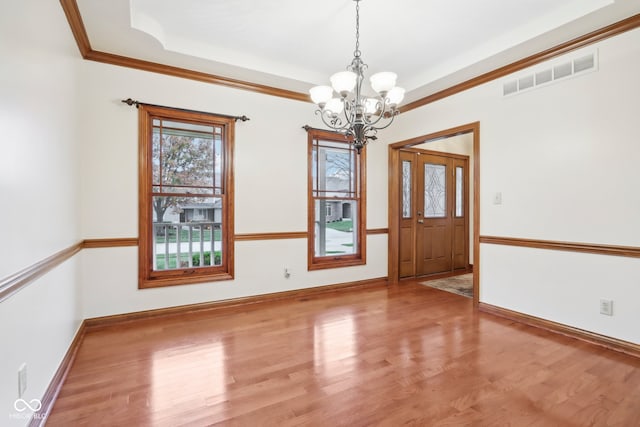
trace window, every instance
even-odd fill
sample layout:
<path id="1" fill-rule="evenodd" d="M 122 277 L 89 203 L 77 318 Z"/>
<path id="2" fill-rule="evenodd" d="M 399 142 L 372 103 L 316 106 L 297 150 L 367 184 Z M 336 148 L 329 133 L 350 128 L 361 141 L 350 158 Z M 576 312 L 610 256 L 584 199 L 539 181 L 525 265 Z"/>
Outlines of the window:
<path id="1" fill-rule="evenodd" d="M 456 217 L 463 217 L 464 215 L 463 205 L 464 195 L 464 168 L 456 165 L 455 172 L 455 207 Z"/>
<path id="2" fill-rule="evenodd" d="M 407 160 L 403 160 L 402 163 L 402 218 L 412 218 L 411 212 L 412 208 L 411 204 L 412 192 L 411 183 L 412 185 L 412 172 L 411 170 L 412 162 Z"/>
<path id="3" fill-rule="evenodd" d="M 365 169 L 365 150 L 359 156 L 344 136 L 331 132 L 313 129 L 308 129 L 309 148 L 308 185 L 309 193 L 308 204 L 309 208 L 308 229 L 308 270 L 342 267 L 365 264 Z"/>
<path id="4" fill-rule="evenodd" d="M 144 288 L 206 282 L 233 278 L 233 182 L 232 178 L 234 119 L 203 113 L 199 113 L 154 106 L 140 105 L 139 194 L 139 287 Z"/>

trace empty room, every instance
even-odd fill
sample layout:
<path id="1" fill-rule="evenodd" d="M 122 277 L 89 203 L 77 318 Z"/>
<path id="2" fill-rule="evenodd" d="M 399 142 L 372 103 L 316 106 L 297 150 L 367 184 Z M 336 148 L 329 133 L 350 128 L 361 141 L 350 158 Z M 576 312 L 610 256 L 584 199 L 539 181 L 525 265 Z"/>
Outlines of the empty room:
<path id="1" fill-rule="evenodd" d="M 638 426 L 640 419 L 640 140 L 636 126 L 640 112 L 640 0 L 320 1 L 25 0 L 4 3 L 0 19 L 0 125 L 4 136 L 0 161 L 0 219 L 4 226 L 0 268 L 0 426 L 288 426 L 381 425 Z"/>

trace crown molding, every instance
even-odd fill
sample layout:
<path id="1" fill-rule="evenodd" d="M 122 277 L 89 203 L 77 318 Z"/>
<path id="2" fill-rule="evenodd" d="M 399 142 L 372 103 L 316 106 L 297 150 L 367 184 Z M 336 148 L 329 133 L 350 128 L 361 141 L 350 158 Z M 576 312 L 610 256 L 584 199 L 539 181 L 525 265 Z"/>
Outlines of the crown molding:
<path id="1" fill-rule="evenodd" d="M 84 59 L 187 79 L 275 96 L 305 102 L 311 102 L 307 94 L 251 82 L 154 62 L 93 50 L 90 43 L 76 0 L 59 0 L 64 11 L 80 52 Z M 414 101 L 400 108 L 400 112 L 406 112 L 459 93 L 569 52 L 640 27 L 640 13 L 623 20 L 517 61 L 465 81 Z"/>

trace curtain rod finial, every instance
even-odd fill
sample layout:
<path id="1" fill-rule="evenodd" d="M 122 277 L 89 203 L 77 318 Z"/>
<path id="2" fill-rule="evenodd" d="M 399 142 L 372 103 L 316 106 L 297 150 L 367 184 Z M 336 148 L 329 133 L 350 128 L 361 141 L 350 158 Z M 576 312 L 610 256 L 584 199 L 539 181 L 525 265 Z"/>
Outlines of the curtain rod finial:
<path id="1" fill-rule="evenodd" d="M 130 98 L 129 98 L 125 100 L 120 101 L 124 103 L 125 103 L 130 106 L 135 105 L 138 107 L 138 101 L 133 100 Z"/>

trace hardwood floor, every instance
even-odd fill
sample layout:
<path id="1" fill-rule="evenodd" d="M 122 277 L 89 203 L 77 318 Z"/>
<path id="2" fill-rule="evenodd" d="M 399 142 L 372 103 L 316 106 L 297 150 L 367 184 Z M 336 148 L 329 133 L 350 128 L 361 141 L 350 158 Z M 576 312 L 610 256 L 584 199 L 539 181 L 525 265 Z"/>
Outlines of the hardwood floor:
<path id="1" fill-rule="evenodd" d="M 475 311 L 470 299 L 406 281 L 396 287 L 382 286 L 255 305 L 246 307 L 139 321 L 88 331 L 46 426 L 201 426 L 218 424 L 236 426 L 350 425 L 525 426 L 640 426 L 640 359 Z"/>

